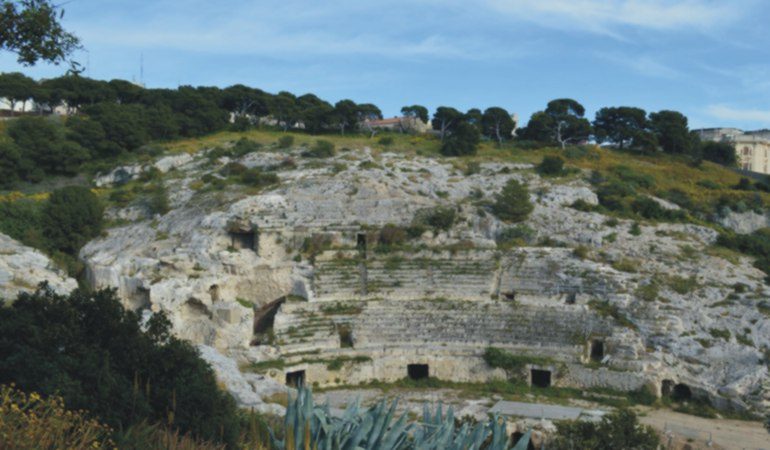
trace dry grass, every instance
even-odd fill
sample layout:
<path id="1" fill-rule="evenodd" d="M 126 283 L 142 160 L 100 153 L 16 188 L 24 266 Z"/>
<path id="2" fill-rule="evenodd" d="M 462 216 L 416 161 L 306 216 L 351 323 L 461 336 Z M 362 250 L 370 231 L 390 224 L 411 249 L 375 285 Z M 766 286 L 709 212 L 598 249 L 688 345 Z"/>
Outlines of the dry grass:
<path id="1" fill-rule="evenodd" d="M 21 450 L 29 449 L 58 448 L 76 450 L 107 448 L 116 448 L 111 439 L 112 430 L 96 421 L 87 417 L 84 411 L 67 411 L 61 398 L 54 397 L 44 398 L 34 393 L 28 395 L 10 386 L 0 386 L 0 438 L 3 442 L 0 447 Z"/>

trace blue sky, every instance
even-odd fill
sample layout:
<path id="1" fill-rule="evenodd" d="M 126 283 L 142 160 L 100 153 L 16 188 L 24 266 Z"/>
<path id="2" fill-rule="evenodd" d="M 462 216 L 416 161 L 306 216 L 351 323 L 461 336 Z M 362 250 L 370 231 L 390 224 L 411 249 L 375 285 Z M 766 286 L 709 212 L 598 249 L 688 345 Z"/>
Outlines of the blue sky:
<path id="1" fill-rule="evenodd" d="M 692 127 L 735 126 L 750 129 L 770 126 L 770 1 L 758 0 L 396 0 L 374 2 L 367 0 L 268 0 L 246 1 L 220 0 L 72 0 L 66 4 L 65 26 L 81 37 L 86 50 L 75 58 L 88 66 L 88 77 L 139 79 L 140 56 L 144 58 L 144 81 L 148 87 L 174 87 L 180 84 L 228 86 L 239 82 L 271 91 L 288 90 L 298 94 L 312 92 L 332 102 L 345 98 L 378 104 L 386 116 L 396 115 L 403 104 L 423 104 L 431 110 L 443 104 L 460 108 L 502 106 L 525 119 L 553 98 L 572 97 L 585 104 L 590 117 L 602 106 L 636 105 L 647 110 L 674 109 L 689 115 Z M 19 67 L 10 53 L 0 54 L 0 71 L 20 70 L 36 77 L 60 75 L 65 68 L 53 66 Z"/>

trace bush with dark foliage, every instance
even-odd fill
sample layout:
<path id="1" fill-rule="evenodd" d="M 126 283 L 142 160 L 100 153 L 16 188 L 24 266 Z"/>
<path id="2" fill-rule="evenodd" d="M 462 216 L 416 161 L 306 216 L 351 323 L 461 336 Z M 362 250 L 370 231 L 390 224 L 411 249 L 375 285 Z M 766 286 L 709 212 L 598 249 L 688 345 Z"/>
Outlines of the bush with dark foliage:
<path id="1" fill-rule="evenodd" d="M 8 307 L 0 307 L 0 385 L 13 383 L 22 390 L 47 395 L 60 395 L 69 409 L 85 409 L 113 428 L 122 429 L 142 422 L 167 424 L 171 427 L 198 437 L 234 444 L 239 434 L 237 411 L 232 397 L 218 389 L 213 371 L 190 344 L 169 336 L 170 322 L 161 314 L 154 314 L 143 331 L 138 314 L 124 309 L 112 289 L 89 293 L 78 289 L 68 296 L 56 294 L 43 285 L 35 294 L 22 294 Z"/>

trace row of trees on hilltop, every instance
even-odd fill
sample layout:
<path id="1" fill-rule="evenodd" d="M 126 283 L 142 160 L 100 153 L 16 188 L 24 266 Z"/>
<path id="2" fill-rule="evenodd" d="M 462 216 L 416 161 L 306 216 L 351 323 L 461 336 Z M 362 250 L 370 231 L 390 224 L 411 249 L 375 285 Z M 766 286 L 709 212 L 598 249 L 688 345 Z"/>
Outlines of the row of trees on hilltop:
<path id="1" fill-rule="evenodd" d="M 517 134 L 521 139 L 539 142 L 549 145 L 560 145 L 563 149 L 566 145 L 582 143 L 592 139 L 601 144 L 609 144 L 619 149 L 637 151 L 644 153 L 655 153 L 661 151 L 668 154 L 689 156 L 698 159 L 702 158 L 726 165 L 733 165 L 736 161 L 735 151 L 730 144 L 710 142 L 702 143 L 698 135 L 689 129 L 688 118 L 680 112 L 668 110 L 648 113 L 644 109 L 633 107 L 605 107 L 596 112 L 594 121 L 590 122 L 585 116 L 585 108 L 573 99 L 558 99 L 549 102 L 545 110 L 534 113 L 525 127 L 519 130 Z"/>
<path id="2" fill-rule="evenodd" d="M 154 113 L 157 117 L 153 121 L 163 128 L 163 137 L 197 136 L 224 128 L 232 117 L 242 126 L 258 123 L 262 118 L 270 117 L 285 130 L 301 124 L 310 132 L 319 132 L 331 129 L 344 133 L 363 121 L 382 118 L 381 110 L 372 104 L 357 104 L 351 100 L 342 100 L 333 105 L 311 93 L 298 96 L 284 91 L 274 94 L 240 84 L 225 88 L 181 86 L 177 89 L 146 89 L 136 84 L 123 80 L 100 81 L 76 75 L 70 75 L 38 81 L 17 72 L 0 74 L 0 96 L 8 100 L 12 110 L 20 104 L 24 110 L 27 103 L 33 101 L 39 113 L 51 113 L 56 107 L 66 107 L 68 114 L 83 113 L 90 116 L 96 115 L 93 106 L 109 104 L 125 107 L 133 104 L 137 112 Z"/>

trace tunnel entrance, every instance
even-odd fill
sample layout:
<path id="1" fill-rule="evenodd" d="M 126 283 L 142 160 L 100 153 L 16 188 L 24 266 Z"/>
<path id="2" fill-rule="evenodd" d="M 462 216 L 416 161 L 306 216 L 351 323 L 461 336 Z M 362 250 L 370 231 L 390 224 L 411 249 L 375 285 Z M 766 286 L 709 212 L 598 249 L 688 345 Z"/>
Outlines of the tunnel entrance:
<path id="1" fill-rule="evenodd" d="M 515 291 L 511 291 L 509 292 L 503 292 L 501 293 L 504 299 L 508 301 L 515 301 L 516 299 L 516 293 Z"/>
<path id="2" fill-rule="evenodd" d="M 282 297 L 274 301 L 265 305 L 255 312 L 253 329 L 254 337 L 250 345 L 254 346 L 272 344 L 274 334 L 273 336 L 274 319 L 282 304 L 286 301 L 286 297 Z"/>
<path id="3" fill-rule="evenodd" d="M 577 304 L 576 303 L 577 297 L 577 293 L 573 292 L 571 293 L 569 293 L 566 298 L 566 304 L 571 305 Z"/>
<path id="4" fill-rule="evenodd" d="M 408 378 L 415 381 L 427 379 L 429 378 L 429 364 L 409 364 L 407 367 Z"/>
<path id="5" fill-rule="evenodd" d="M 670 397 L 672 394 L 675 383 L 673 380 L 667 379 L 662 381 L 661 388 L 661 395 L 664 397 Z"/>
<path id="6" fill-rule="evenodd" d="M 257 242 L 256 233 L 253 231 L 243 232 L 245 231 L 232 231 L 228 234 L 230 234 L 231 241 L 231 245 L 233 248 L 238 250 L 243 249 L 247 249 L 251 250 L 256 251 L 257 246 Z"/>
<path id="7" fill-rule="evenodd" d="M 338 334 L 340 341 L 340 348 L 353 348 L 354 346 L 352 331 L 349 324 L 342 324 L 337 327 Z"/>
<path id="8" fill-rule="evenodd" d="M 302 370 L 297 371 L 287 372 L 285 377 L 286 379 L 286 385 L 290 387 L 297 388 L 305 385 L 305 372 L 306 371 Z"/>
<path id="9" fill-rule="evenodd" d="M 537 387 L 542 388 L 546 388 L 551 386 L 551 370 L 531 369 L 531 385 Z"/>
<path id="10" fill-rule="evenodd" d="M 685 384 L 675 384 L 671 393 L 671 398 L 676 401 L 687 401 L 692 399 L 692 392 L 690 388 Z"/>
<path id="11" fill-rule="evenodd" d="M 357 250 L 363 259 L 366 259 L 367 255 L 367 235 L 364 233 L 358 233 L 357 236 L 356 246 Z"/>
<path id="12" fill-rule="evenodd" d="M 595 362 L 601 362 L 605 355 L 604 345 L 604 341 L 600 340 L 592 340 L 590 350 L 590 359 Z"/>

